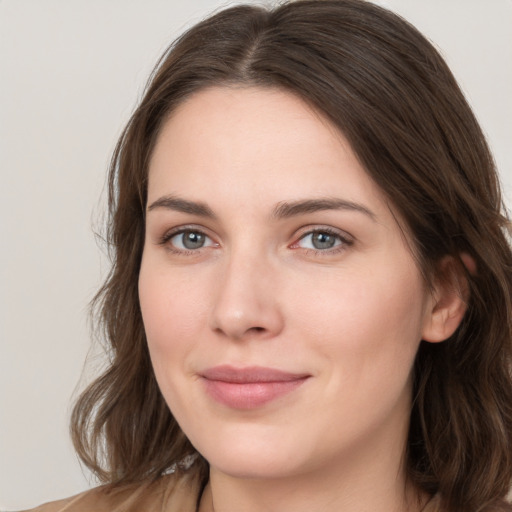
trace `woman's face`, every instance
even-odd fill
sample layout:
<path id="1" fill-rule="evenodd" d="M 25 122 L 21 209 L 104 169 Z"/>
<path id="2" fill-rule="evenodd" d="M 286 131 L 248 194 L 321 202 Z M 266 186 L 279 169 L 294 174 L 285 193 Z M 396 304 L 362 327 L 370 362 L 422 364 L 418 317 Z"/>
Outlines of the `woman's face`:
<path id="1" fill-rule="evenodd" d="M 185 101 L 164 124 L 150 163 L 146 235 L 139 285 L 141 307 L 155 375 L 169 408 L 192 443 L 217 471 L 236 476 L 275 477 L 309 472 L 315 469 L 401 455 L 405 444 L 411 398 L 411 370 L 424 327 L 429 322 L 430 299 L 404 236 L 383 194 L 361 166 L 345 139 L 328 121 L 290 93 L 272 89 L 219 87 L 203 90 Z"/>

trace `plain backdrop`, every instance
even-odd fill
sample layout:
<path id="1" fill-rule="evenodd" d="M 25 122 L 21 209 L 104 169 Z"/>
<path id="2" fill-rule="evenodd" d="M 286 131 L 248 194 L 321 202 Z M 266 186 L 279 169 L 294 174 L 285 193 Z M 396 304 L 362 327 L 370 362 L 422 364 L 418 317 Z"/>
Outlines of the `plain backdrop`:
<path id="1" fill-rule="evenodd" d="M 78 387 L 91 379 L 101 364 L 101 355 L 96 355 L 80 381 L 89 342 L 87 306 L 109 265 L 98 248 L 92 231 L 101 229 L 105 173 L 114 144 L 143 90 L 145 80 L 160 54 L 180 32 L 226 2 L 207 0 L 0 0 L 0 322 L 0 510 L 15 510 L 71 495 L 95 484 L 89 475 L 80 468 L 68 438 L 68 419 L 71 401 Z M 459 80 L 484 129 L 493 148 L 508 199 L 512 196 L 512 0 L 390 0 L 377 2 L 407 17 L 439 47 Z"/>

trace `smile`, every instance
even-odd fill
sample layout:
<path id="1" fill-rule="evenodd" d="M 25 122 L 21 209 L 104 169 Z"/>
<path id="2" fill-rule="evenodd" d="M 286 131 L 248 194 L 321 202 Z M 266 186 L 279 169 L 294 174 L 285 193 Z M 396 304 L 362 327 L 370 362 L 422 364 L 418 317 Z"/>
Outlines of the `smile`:
<path id="1" fill-rule="evenodd" d="M 201 373 L 202 378 L 207 394 L 216 401 L 228 407 L 235 409 L 253 409 L 264 405 L 295 390 L 311 376 L 307 374 L 295 374 L 271 368 L 259 367 L 236 368 L 226 365 L 211 368 Z"/>

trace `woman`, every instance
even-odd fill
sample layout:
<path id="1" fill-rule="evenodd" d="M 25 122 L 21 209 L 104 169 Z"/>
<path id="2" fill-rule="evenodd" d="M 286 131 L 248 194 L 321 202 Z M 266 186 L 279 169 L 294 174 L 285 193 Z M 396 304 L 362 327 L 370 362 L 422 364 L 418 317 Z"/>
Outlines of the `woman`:
<path id="1" fill-rule="evenodd" d="M 43 506 L 39 510 L 154 510 L 205 511 L 308 510 L 471 511 L 512 510 L 505 500 L 512 475 L 512 385 L 510 377 L 511 323 L 511 253 L 504 231 L 507 227 L 492 159 L 479 127 L 443 59 L 417 31 L 397 16 L 361 0 L 302 0 L 270 10 L 240 6 L 223 11 L 191 29 L 162 58 L 137 109 L 116 148 L 110 172 L 110 240 L 115 250 L 114 268 L 96 301 L 112 351 L 110 368 L 78 399 L 72 419 L 75 446 L 82 459 L 107 485 L 74 498 Z"/>

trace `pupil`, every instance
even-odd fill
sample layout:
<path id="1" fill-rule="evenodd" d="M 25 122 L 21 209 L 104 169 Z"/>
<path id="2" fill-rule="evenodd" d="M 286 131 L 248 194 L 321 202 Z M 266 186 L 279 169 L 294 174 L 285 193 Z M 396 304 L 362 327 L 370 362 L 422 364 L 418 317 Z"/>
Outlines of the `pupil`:
<path id="1" fill-rule="evenodd" d="M 313 245 L 316 249 L 327 249 L 332 248 L 335 244 L 335 237 L 327 233 L 320 233 L 322 232 L 314 234 L 312 239 Z"/>
<path id="2" fill-rule="evenodd" d="M 194 232 L 186 232 L 183 236 L 183 245 L 188 249 L 196 249 L 202 247 L 204 244 L 204 235 L 200 233 Z"/>

